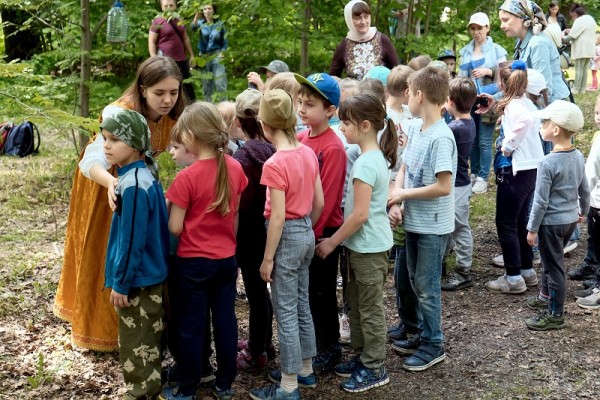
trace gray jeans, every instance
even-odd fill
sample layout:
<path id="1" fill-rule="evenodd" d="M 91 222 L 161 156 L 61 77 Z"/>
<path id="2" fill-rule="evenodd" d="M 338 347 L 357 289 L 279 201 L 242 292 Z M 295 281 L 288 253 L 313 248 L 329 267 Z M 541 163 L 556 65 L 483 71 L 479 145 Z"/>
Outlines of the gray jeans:
<path id="1" fill-rule="evenodd" d="M 314 255 L 315 241 L 310 217 L 285 221 L 280 241 L 275 254 L 275 263 L 273 275 L 273 281 L 271 285 L 273 308 L 277 323 L 281 365 L 282 372 L 287 374 L 300 373 L 302 366 L 302 360 L 311 358 L 317 355 L 315 333 L 309 303 L 309 266 Z"/>
<path id="2" fill-rule="evenodd" d="M 473 242 L 471 229 L 469 223 L 469 202 L 472 192 L 471 184 L 454 188 L 455 210 L 455 229 L 450 236 L 447 248 L 447 253 L 453 247 L 456 254 L 456 272 L 463 274 L 470 273 L 472 264 Z"/>

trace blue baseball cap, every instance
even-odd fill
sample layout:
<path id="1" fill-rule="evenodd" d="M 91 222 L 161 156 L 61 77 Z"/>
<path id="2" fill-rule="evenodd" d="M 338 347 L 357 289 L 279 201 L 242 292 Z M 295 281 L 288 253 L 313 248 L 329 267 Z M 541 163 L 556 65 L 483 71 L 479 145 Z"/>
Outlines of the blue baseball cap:
<path id="1" fill-rule="evenodd" d="M 363 79 L 375 79 L 380 81 L 384 86 L 385 87 L 387 87 L 387 83 L 388 77 L 390 73 L 390 69 L 384 66 L 379 65 L 381 66 L 376 66 L 370 69 L 367 73 Z"/>
<path id="2" fill-rule="evenodd" d="M 339 107 L 340 93 L 339 85 L 336 80 L 327 73 L 315 73 L 306 78 L 298 74 L 294 74 L 295 79 L 301 84 L 305 84 L 308 85 L 314 89 L 337 108 Z"/>
<path id="3" fill-rule="evenodd" d="M 442 60 L 448 58 L 452 58 L 456 59 L 455 53 L 451 50 L 449 49 L 445 49 L 439 52 L 437 60 Z"/>

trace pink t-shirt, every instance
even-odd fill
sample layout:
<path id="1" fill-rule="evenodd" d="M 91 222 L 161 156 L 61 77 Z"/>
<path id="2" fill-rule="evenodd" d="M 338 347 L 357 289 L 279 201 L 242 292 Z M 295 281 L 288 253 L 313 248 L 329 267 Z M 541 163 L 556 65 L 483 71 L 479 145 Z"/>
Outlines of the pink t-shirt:
<path id="1" fill-rule="evenodd" d="M 158 33 L 157 48 L 158 50 L 162 51 L 163 55 L 171 57 L 176 61 L 183 61 L 187 59 L 184 44 L 182 40 L 186 32 L 185 25 L 179 23 L 179 19 L 172 19 L 170 22 L 160 16 L 153 20 L 149 30 L 151 32 Z"/>
<path id="2" fill-rule="evenodd" d="M 230 190 L 230 212 L 223 217 L 217 210 L 206 211 L 216 199 L 216 181 L 218 164 L 216 158 L 196 161 L 195 163 L 179 172 L 174 181 L 167 191 L 166 196 L 172 203 L 186 210 L 183 230 L 180 236 L 177 255 L 181 257 L 203 257 L 211 259 L 223 259 L 235 255 L 236 245 L 236 237 L 234 231 L 234 223 L 239 204 L 239 197 L 247 185 L 248 181 L 239 162 L 225 154 L 226 165 L 229 178 Z"/>
<path id="3" fill-rule="evenodd" d="M 315 182 L 318 175 L 318 161 L 313 151 L 306 146 L 302 145 L 294 150 L 279 150 L 264 163 L 261 184 L 267 186 L 265 211 L 264 215 L 266 219 L 270 219 L 271 212 L 270 189 L 274 188 L 285 192 L 285 219 L 288 220 L 301 218 L 310 214 L 312 207 L 314 195 Z"/>

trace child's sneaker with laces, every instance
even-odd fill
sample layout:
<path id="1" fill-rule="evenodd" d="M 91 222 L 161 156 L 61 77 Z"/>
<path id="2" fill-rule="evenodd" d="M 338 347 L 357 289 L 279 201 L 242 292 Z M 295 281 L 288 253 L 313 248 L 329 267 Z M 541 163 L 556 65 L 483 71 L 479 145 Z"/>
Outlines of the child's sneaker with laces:
<path id="1" fill-rule="evenodd" d="M 553 330 L 562 329 L 566 327 L 565 319 L 564 314 L 560 315 L 556 315 L 551 313 L 546 309 L 537 315 L 526 319 L 525 322 L 528 328 L 534 330 L 538 331 Z"/>
<path id="2" fill-rule="evenodd" d="M 251 389 L 249 393 L 250 397 L 254 400 L 298 400 L 301 398 L 299 389 L 297 388 L 293 391 L 288 393 L 280 387 L 280 383 L 273 383 L 273 384 L 259 388 Z"/>
<path id="3" fill-rule="evenodd" d="M 526 276 L 522 274 L 521 275 L 524 281 L 526 286 L 537 286 L 538 284 L 538 280 L 537 275 L 534 270 L 533 272 L 534 273 L 527 276 Z"/>
<path id="4" fill-rule="evenodd" d="M 370 369 L 361 364 L 353 372 L 349 379 L 341 383 L 342 390 L 352 393 L 357 393 L 366 391 L 375 388 L 383 386 L 389 383 L 389 376 L 385 367 L 386 366 L 382 366 L 377 369 Z"/>
<path id="5" fill-rule="evenodd" d="M 528 307 L 529 308 L 535 311 L 536 310 L 544 310 L 548 309 L 548 305 L 550 301 L 541 299 L 539 295 L 534 295 L 536 296 L 531 296 L 527 299 L 526 303 Z"/>
<path id="6" fill-rule="evenodd" d="M 328 347 L 319 351 L 317 355 L 313 359 L 313 368 L 314 372 L 318 375 L 324 372 L 333 370 L 336 365 L 340 363 L 341 359 L 341 349 L 339 343 Z"/>
<path id="7" fill-rule="evenodd" d="M 314 372 L 307 376 L 303 376 L 297 373 L 298 386 L 304 388 L 314 388 L 317 386 L 318 380 L 317 376 Z M 269 372 L 268 375 L 269 380 L 274 383 L 280 383 L 282 378 L 282 371 L 279 369 L 274 369 Z"/>
<path id="8" fill-rule="evenodd" d="M 233 392 L 231 388 L 229 389 L 223 389 L 225 390 L 219 389 L 214 382 L 211 386 L 211 391 L 214 396 L 219 400 L 231 400 L 233 397 Z"/>
<path id="9" fill-rule="evenodd" d="M 345 377 L 350 377 L 354 371 L 358 366 L 362 364 L 360 360 L 360 355 L 356 355 L 347 361 L 339 364 L 335 366 L 334 371 L 338 376 Z"/>
<path id="10" fill-rule="evenodd" d="M 600 309 L 600 289 L 598 288 L 594 288 L 589 296 L 576 300 L 576 304 L 582 308 L 589 309 Z"/>
<path id="11" fill-rule="evenodd" d="M 504 293 L 511 294 L 519 294 L 525 292 L 527 288 L 526 284 L 522 276 L 519 275 L 516 282 L 511 282 L 505 274 L 496 279 L 488 282 L 486 284 L 487 289 L 494 292 Z"/>
<path id="12" fill-rule="evenodd" d="M 441 283 L 441 289 L 445 291 L 453 291 L 469 287 L 473 285 L 472 278 L 470 274 L 462 274 L 457 272 L 453 272 L 446 280 Z"/>

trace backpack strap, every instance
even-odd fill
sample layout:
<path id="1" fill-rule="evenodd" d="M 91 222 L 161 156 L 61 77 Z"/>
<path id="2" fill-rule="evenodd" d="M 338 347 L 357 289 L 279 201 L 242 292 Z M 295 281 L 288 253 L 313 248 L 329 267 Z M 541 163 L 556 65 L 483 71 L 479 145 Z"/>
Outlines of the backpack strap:
<path id="1" fill-rule="evenodd" d="M 33 151 L 33 153 L 36 153 L 37 155 L 41 142 L 41 140 L 40 133 L 37 127 L 34 123 L 30 123 L 32 126 L 32 134 L 33 142 L 35 142 L 35 137 L 37 133 L 37 145 Z"/>

